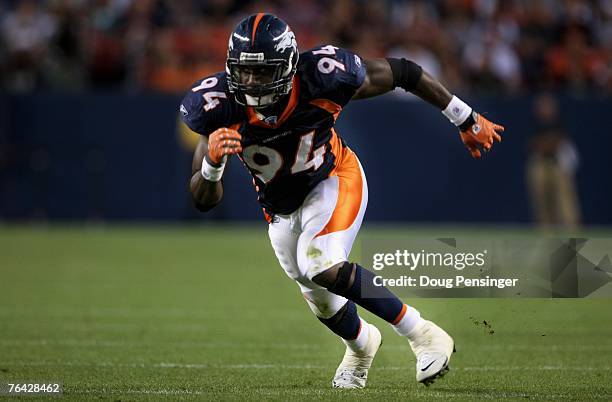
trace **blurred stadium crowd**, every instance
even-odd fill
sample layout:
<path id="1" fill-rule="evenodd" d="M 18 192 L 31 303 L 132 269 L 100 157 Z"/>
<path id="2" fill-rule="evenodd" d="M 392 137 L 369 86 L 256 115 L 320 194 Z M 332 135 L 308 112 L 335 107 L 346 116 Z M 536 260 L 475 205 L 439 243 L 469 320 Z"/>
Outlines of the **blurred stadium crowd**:
<path id="1" fill-rule="evenodd" d="M 70 90 L 97 88 L 131 91 L 149 90 L 167 92 L 181 92 L 198 78 L 222 68 L 225 56 L 228 34 L 242 16 L 263 10 L 277 14 L 288 21 L 295 31 L 301 51 L 321 43 L 329 43 L 350 48 L 365 57 L 401 56 L 415 60 L 455 91 L 486 93 L 515 93 L 527 90 L 554 89 L 612 93 L 612 0 L 439 0 L 425 1 L 393 0 L 277 0 L 255 1 L 217 0 L 3 0 L 0 5 L 0 65 L 3 90 L 15 93 L 26 93 L 37 89 Z"/>

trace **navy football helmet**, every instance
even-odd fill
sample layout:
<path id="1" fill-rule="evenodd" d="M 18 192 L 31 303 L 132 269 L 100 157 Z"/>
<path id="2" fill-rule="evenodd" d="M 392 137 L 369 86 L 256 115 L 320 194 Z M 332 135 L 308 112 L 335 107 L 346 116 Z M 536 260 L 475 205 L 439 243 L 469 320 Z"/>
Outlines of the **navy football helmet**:
<path id="1" fill-rule="evenodd" d="M 229 89 L 239 104 L 261 108 L 266 107 L 275 103 L 283 96 L 288 94 L 292 88 L 292 81 L 296 72 L 299 56 L 296 39 L 288 24 L 271 14 L 259 13 L 250 16 L 242 20 L 231 34 L 229 40 L 226 67 Z"/>

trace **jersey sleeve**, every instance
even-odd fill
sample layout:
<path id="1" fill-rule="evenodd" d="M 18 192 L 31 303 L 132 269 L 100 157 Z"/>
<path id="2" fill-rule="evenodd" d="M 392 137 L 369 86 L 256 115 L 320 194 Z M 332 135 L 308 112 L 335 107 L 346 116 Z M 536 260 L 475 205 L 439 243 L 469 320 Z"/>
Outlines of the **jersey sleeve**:
<path id="1" fill-rule="evenodd" d="M 182 100 L 179 110 L 181 119 L 192 131 L 207 136 L 212 132 L 221 127 L 226 127 L 231 124 L 232 116 L 231 107 L 225 87 L 226 83 L 222 73 L 220 73 L 196 82 Z"/>
<path id="2" fill-rule="evenodd" d="M 356 54 L 346 49 L 336 47 L 331 45 L 327 45 L 313 49 L 305 53 L 304 74 L 307 78 L 311 87 L 311 93 L 316 97 L 324 97 L 333 101 L 342 106 L 348 103 L 359 88 L 364 82 L 366 74 L 366 69 L 360 57 Z"/>

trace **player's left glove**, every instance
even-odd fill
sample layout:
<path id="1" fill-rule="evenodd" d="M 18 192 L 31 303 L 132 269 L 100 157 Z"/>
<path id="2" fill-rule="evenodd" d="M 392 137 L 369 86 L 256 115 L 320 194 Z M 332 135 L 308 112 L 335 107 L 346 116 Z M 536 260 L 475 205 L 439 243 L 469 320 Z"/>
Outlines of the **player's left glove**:
<path id="1" fill-rule="evenodd" d="M 494 141 L 502 142 L 500 134 L 504 131 L 504 127 L 500 125 L 493 123 L 474 111 L 472 112 L 465 122 L 459 125 L 461 139 L 470 153 L 475 158 L 480 158 L 481 156 L 480 148 L 487 152 L 492 148 Z"/>

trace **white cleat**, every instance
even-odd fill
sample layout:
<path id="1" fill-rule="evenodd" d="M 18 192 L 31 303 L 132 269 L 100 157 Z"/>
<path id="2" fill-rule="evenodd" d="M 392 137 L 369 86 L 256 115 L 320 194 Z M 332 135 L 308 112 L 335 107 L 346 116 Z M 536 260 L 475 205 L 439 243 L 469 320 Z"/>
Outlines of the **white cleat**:
<path id="1" fill-rule="evenodd" d="M 442 329 L 432 322 L 423 319 L 412 332 L 409 341 L 411 347 L 417 358 L 416 369 L 416 380 L 428 386 L 433 383 L 436 379 L 445 375 L 449 370 L 449 363 L 451 356 L 455 349 L 453 339 Z"/>
<path id="2" fill-rule="evenodd" d="M 366 385 L 368 371 L 379 348 L 382 343 L 382 337 L 380 331 L 373 325 L 368 323 L 366 328 L 369 332 L 368 344 L 363 352 L 355 352 L 347 347 L 344 357 L 336 371 L 332 384 L 332 388 L 364 388 Z"/>

